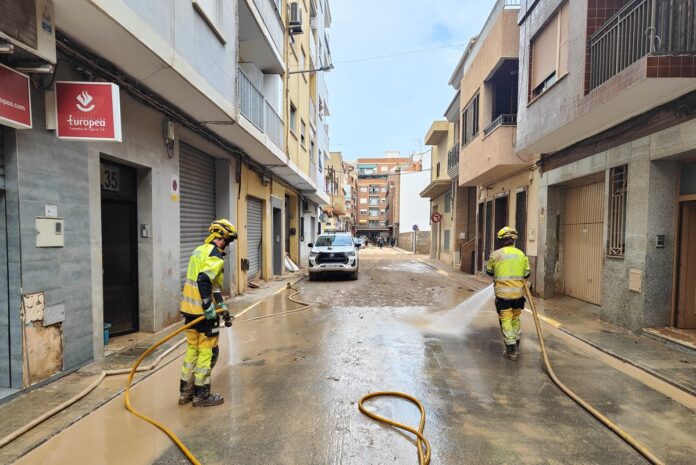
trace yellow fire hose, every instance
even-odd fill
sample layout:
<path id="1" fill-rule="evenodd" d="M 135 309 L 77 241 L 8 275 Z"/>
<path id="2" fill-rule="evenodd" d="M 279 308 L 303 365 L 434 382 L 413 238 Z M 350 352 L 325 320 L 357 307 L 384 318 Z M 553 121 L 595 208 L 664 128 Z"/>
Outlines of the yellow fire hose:
<path id="1" fill-rule="evenodd" d="M 426 415 L 424 406 L 413 396 L 401 392 L 381 391 L 368 394 L 361 398 L 358 403 L 359 412 L 379 422 L 404 430 L 416 436 L 419 465 L 429 465 L 431 457 L 431 446 L 424 434 Z M 530 304 L 544 364 L 550 378 L 562 391 L 654 465 L 663 465 L 665 464 L 643 445 L 582 399 L 557 378 L 548 358 L 536 307 L 528 286 L 526 286 L 525 293 Z M 148 367 L 139 367 L 145 358 L 161 345 L 180 334 L 205 318 L 201 316 L 155 343 L 142 354 L 130 370 L 125 390 L 124 401 L 126 407 L 130 412 L 164 432 L 180 449 L 193 465 L 202 465 L 177 436 L 168 427 L 134 409 L 130 401 L 130 389 L 135 373 L 153 369 L 161 359 L 185 341 L 183 340 L 169 349 Z M 419 425 L 416 429 L 368 411 L 364 406 L 364 402 L 375 397 L 395 397 L 405 399 L 418 407 L 421 415 Z M 0 441 L 0 447 L 7 444 L 38 424 L 80 399 L 90 392 L 108 375 L 125 374 L 126 370 L 113 370 L 109 372 L 103 372 L 95 382 L 78 395 L 15 432 Z M 288 283 L 286 289 L 295 291 L 287 297 L 302 307 L 293 310 L 245 319 L 234 324 L 240 324 L 300 312 L 312 306 L 295 298 L 301 292 Z"/>
<path id="2" fill-rule="evenodd" d="M 182 442 L 174 432 L 161 423 L 154 419 L 145 415 L 134 408 L 130 401 L 130 389 L 133 378 L 142 360 L 164 343 L 203 320 L 206 317 L 202 315 L 174 332 L 158 341 L 140 356 L 131 369 L 126 385 L 124 397 L 124 401 L 126 409 L 138 417 L 156 427 L 166 434 L 176 445 L 193 465 L 202 465 L 201 463 Z M 295 313 L 305 310 L 311 306 L 311 305 L 296 299 L 300 291 L 292 286 L 289 282 L 286 289 L 295 291 L 288 298 L 302 307 L 288 311 L 271 314 L 253 318 L 246 319 L 234 324 L 241 324 L 273 317 Z M 217 309 L 216 313 L 222 313 L 222 309 Z"/>
<path id="3" fill-rule="evenodd" d="M 657 457 L 643 445 L 576 394 L 558 379 L 550 363 L 546 350 L 541 328 L 540 322 L 535 304 L 527 283 L 525 289 L 526 297 L 530 304 L 542 355 L 547 372 L 552 381 L 567 395 L 578 404 L 633 448 L 650 462 L 656 465 L 664 465 L 664 462 Z"/>
<path id="4" fill-rule="evenodd" d="M 401 392 L 385 391 L 381 391 L 368 394 L 361 398 L 358 403 L 358 407 L 361 413 L 379 422 L 407 431 L 416 436 L 416 443 L 418 454 L 419 465 L 429 465 L 431 457 L 431 447 L 429 442 L 423 434 L 426 418 L 426 414 L 425 409 L 419 400 L 412 396 Z M 420 419 L 418 429 L 415 429 L 409 426 L 381 416 L 367 410 L 363 405 L 365 401 L 377 397 L 395 397 L 405 399 L 417 406 L 420 411 Z"/>

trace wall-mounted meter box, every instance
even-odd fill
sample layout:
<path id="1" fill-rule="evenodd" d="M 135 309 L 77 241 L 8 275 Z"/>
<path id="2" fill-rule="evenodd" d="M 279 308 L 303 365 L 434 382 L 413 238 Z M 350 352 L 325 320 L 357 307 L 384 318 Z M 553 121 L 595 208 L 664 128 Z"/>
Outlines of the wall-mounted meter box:
<path id="1" fill-rule="evenodd" d="M 64 247 L 64 239 L 63 218 L 47 217 L 35 217 L 36 241 L 36 247 L 42 248 L 47 247 Z"/>

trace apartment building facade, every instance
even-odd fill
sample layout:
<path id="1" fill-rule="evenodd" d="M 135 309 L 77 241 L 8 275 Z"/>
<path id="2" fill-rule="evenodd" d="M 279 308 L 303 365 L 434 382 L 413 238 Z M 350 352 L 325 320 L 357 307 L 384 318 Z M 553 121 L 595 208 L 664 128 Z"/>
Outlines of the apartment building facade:
<path id="1" fill-rule="evenodd" d="M 356 232 L 357 236 L 378 237 L 390 237 L 393 232 L 389 224 L 393 225 L 393 216 L 391 221 L 387 213 L 388 199 L 388 191 L 391 181 L 392 185 L 395 181 L 390 179 L 390 174 L 395 173 L 397 169 L 410 164 L 410 158 L 399 156 L 398 152 L 388 154 L 392 156 L 381 158 L 358 158 L 357 163 L 358 188 L 357 197 L 357 219 Z"/>
<path id="2" fill-rule="evenodd" d="M 536 266 L 537 247 L 536 230 L 536 191 L 534 181 L 538 179 L 533 156 L 524 157 L 516 153 L 515 142 L 517 127 L 519 48 L 519 29 L 518 24 L 519 0 L 498 0 L 478 36 L 472 41 L 462 57 L 450 80 L 450 84 L 459 90 L 459 125 L 458 186 L 469 188 L 459 194 L 459 201 L 470 206 L 464 212 L 471 232 L 471 220 L 476 217 L 474 241 L 472 236 L 460 238 L 468 245 L 460 254 L 469 258 L 475 250 L 475 264 L 465 267 L 482 273 L 492 251 L 498 247 L 496 232 L 506 225 L 515 227 L 520 235 L 516 245 L 528 255 L 532 269 Z M 471 196 L 475 197 L 475 212 L 470 211 Z"/>
<path id="3" fill-rule="evenodd" d="M 1 204 L 0 259 L 0 342 L 0 388 L 19 389 L 70 370 L 104 354 L 104 324 L 116 335 L 139 331 L 156 331 L 179 320 L 178 301 L 190 253 L 207 236 L 207 227 L 216 217 L 228 217 L 238 228 L 239 238 L 227 255 L 225 294 L 244 293 L 248 279 L 282 273 L 275 260 L 286 252 L 298 257 L 298 220 L 301 202 L 309 198 L 317 205 L 326 200 L 308 166 L 287 156 L 283 93 L 286 74 L 286 13 L 278 2 L 268 0 L 157 2 L 82 0 L 28 2 L 21 9 L 10 0 L 3 0 L 3 9 L 16 16 L 0 18 L 0 43 L 13 52 L 0 55 L 0 89 L 17 93 L 2 98 L 16 98 L 25 113 L 0 115 Z M 89 132 L 79 127 L 98 113 Z M 21 308 L 35 308 L 30 318 Z M 280 232 L 280 244 L 274 244 L 275 232 Z M 38 85 L 30 87 L 28 73 Z"/>
<path id="4" fill-rule="evenodd" d="M 595 305 L 602 319 L 637 332 L 658 327 L 696 329 L 696 278 L 693 257 L 696 180 L 696 103 L 696 43 L 690 33 L 696 27 L 693 1 L 653 1 L 540 0 L 523 2 L 518 18 L 520 26 L 520 50 L 517 149 L 521 157 L 535 157 L 540 173 L 538 208 L 539 223 L 537 277 L 537 290 L 542 297 L 563 294 Z"/>

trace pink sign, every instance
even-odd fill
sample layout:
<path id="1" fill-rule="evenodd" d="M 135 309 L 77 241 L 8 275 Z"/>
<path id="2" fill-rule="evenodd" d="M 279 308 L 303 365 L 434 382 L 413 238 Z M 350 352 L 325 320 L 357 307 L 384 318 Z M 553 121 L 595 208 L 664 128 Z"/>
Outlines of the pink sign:
<path id="1" fill-rule="evenodd" d="M 30 92 L 30 84 L 29 77 L 10 68 L 0 64 L 0 124 L 20 129 L 32 128 L 32 122 Z"/>
<path id="2" fill-rule="evenodd" d="M 91 82 L 56 82 L 55 96 L 56 100 L 57 137 L 62 139 L 118 141 L 122 141 L 121 126 L 119 86 L 111 83 Z"/>

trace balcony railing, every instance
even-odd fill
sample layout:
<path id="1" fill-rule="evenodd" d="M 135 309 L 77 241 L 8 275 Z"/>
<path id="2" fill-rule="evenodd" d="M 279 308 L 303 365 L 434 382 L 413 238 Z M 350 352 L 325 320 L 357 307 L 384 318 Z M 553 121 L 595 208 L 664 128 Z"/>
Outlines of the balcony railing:
<path id="1" fill-rule="evenodd" d="M 279 53 L 282 55 L 283 51 L 284 28 L 280 17 L 281 3 L 279 0 L 253 0 L 264 22 Z"/>
<path id="2" fill-rule="evenodd" d="M 501 114 L 490 123 L 484 130 L 484 135 L 487 135 L 493 131 L 497 128 L 501 126 L 517 126 L 517 114 Z"/>
<path id="3" fill-rule="evenodd" d="M 459 142 L 457 140 L 447 153 L 447 173 L 451 179 L 455 177 L 459 174 Z"/>
<path id="4" fill-rule="evenodd" d="M 590 88 L 594 89 L 647 54 L 660 55 L 696 54 L 696 0 L 635 0 L 630 2 L 605 23 L 590 39 L 590 57 L 591 63 Z"/>
<path id="5" fill-rule="evenodd" d="M 253 84 L 240 68 L 238 70 L 238 99 L 240 112 L 255 126 L 261 131 L 265 133 L 277 147 L 283 149 L 283 140 L 284 124 L 282 119 L 266 100 L 263 95 Z"/>

